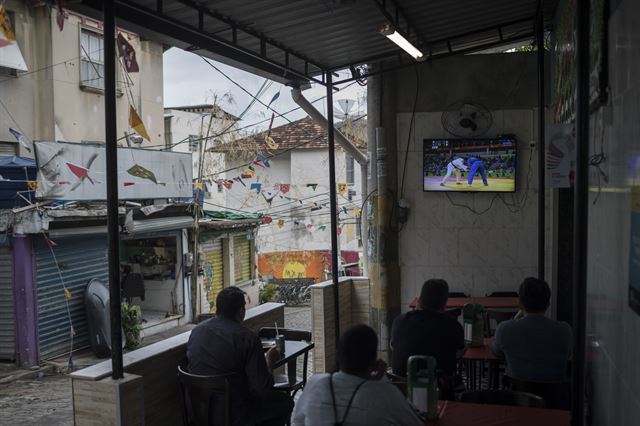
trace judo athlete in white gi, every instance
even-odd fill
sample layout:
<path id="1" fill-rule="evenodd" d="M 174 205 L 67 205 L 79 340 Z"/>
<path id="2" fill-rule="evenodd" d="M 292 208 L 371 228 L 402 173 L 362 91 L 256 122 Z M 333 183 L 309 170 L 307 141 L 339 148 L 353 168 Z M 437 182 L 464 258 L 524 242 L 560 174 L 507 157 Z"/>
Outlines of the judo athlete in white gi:
<path id="1" fill-rule="evenodd" d="M 461 173 L 463 171 L 467 171 L 467 167 L 464 163 L 464 159 L 460 157 L 456 157 L 448 163 L 447 168 L 447 172 L 441 182 L 439 186 L 445 186 L 446 181 L 454 171 L 456 175 L 456 184 L 460 185 Z"/>

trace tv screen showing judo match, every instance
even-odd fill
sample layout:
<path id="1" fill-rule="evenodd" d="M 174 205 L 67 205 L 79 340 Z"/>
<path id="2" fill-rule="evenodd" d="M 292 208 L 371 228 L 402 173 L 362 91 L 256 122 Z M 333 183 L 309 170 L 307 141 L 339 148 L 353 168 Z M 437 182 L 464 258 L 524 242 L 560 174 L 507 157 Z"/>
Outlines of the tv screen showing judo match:
<path id="1" fill-rule="evenodd" d="M 512 138 L 497 138 L 493 139 L 424 139 L 423 144 L 423 191 L 496 192 L 514 192 L 516 188 L 516 161 L 517 157 L 516 140 Z"/>

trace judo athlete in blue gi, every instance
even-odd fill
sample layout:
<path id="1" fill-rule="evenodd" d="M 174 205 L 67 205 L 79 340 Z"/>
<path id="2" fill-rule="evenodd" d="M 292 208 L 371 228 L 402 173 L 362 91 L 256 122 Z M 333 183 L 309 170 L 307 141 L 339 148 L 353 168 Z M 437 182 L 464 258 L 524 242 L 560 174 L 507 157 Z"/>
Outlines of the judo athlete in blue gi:
<path id="1" fill-rule="evenodd" d="M 483 164 L 481 160 L 475 157 L 471 157 L 467 159 L 467 164 L 470 169 L 468 175 L 468 185 L 471 186 L 473 182 L 474 177 L 476 173 L 480 174 L 482 178 L 484 186 L 488 186 L 487 179 L 485 171 Z"/>

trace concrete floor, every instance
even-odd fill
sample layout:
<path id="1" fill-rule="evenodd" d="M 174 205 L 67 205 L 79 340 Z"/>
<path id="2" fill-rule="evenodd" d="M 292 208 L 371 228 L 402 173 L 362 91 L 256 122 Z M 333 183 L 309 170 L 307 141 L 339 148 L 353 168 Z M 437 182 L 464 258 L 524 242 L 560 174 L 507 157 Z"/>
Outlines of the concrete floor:
<path id="1" fill-rule="evenodd" d="M 71 382 L 67 374 L 54 374 L 46 373 L 40 377 L 14 381 L 0 385 L 0 426 L 48 426 L 73 425 Z M 311 312 L 310 307 L 296 307 L 294 308 L 285 308 L 285 327 L 298 329 L 311 330 Z M 84 367 L 103 360 L 96 358 L 90 353 L 74 355 L 74 364 L 76 368 Z M 143 345 L 147 345 L 187 330 L 194 326 L 180 327 L 161 334 L 152 336 L 144 340 Z M 53 362 L 63 372 L 68 359 L 64 357 Z M 309 373 L 311 372 L 312 354 L 309 360 Z M 301 374 L 301 362 L 297 373 Z"/>

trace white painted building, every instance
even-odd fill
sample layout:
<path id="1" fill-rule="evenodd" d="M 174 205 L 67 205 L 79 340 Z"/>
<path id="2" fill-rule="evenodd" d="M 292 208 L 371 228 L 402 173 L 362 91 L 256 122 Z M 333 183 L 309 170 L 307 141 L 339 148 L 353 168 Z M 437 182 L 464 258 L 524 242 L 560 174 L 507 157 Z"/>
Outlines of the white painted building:
<path id="1" fill-rule="evenodd" d="M 227 173 L 226 180 L 240 177 L 242 183 L 236 179 L 230 189 L 225 189 L 226 207 L 230 210 L 263 213 L 265 218 L 256 238 L 256 246 L 259 253 L 259 274 L 283 279 L 282 264 L 293 262 L 285 254 L 300 257 L 301 252 L 313 252 L 318 254 L 313 262 L 318 262 L 331 248 L 328 165 L 328 147 L 325 129 L 307 117 L 292 123 L 274 128 L 269 135 L 278 146 L 274 149 L 267 150 L 265 140 L 266 132 L 236 142 L 233 149 L 224 146 L 215 150 L 226 154 L 226 169 L 235 168 Z M 360 167 L 340 148 L 336 146 L 336 178 L 339 190 L 338 203 L 341 211 L 339 225 L 339 246 L 344 263 L 357 262 L 360 249 L 358 216 L 362 203 Z M 349 139 L 362 149 L 366 146 L 364 133 L 357 130 L 366 129 L 365 119 L 352 126 L 341 126 Z M 307 276 L 322 278 L 318 265 L 296 265 L 300 268 L 305 267 Z M 269 166 L 265 167 L 263 162 L 251 163 L 258 155 L 266 156 Z M 250 164 L 256 172 L 252 178 L 241 178 L 248 170 Z M 325 255 L 323 270 L 330 269 Z M 307 263 L 312 262 L 306 254 Z M 268 151 L 275 156 L 269 157 Z M 293 263 L 305 263 L 297 260 Z"/>
<path id="2" fill-rule="evenodd" d="M 236 134 L 238 118 L 225 111 L 217 105 L 209 104 L 182 106 L 165 108 L 164 120 L 165 144 L 166 148 L 176 152 L 192 153 L 193 177 L 196 178 L 201 175 L 208 180 L 212 174 L 225 168 L 225 155 L 217 152 L 211 152 L 209 149 L 233 140 Z M 222 186 L 205 184 L 205 201 L 210 202 L 209 210 L 215 210 L 225 205 L 226 199 Z M 202 155 L 204 162 L 200 171 L 200 159 Z"/>

